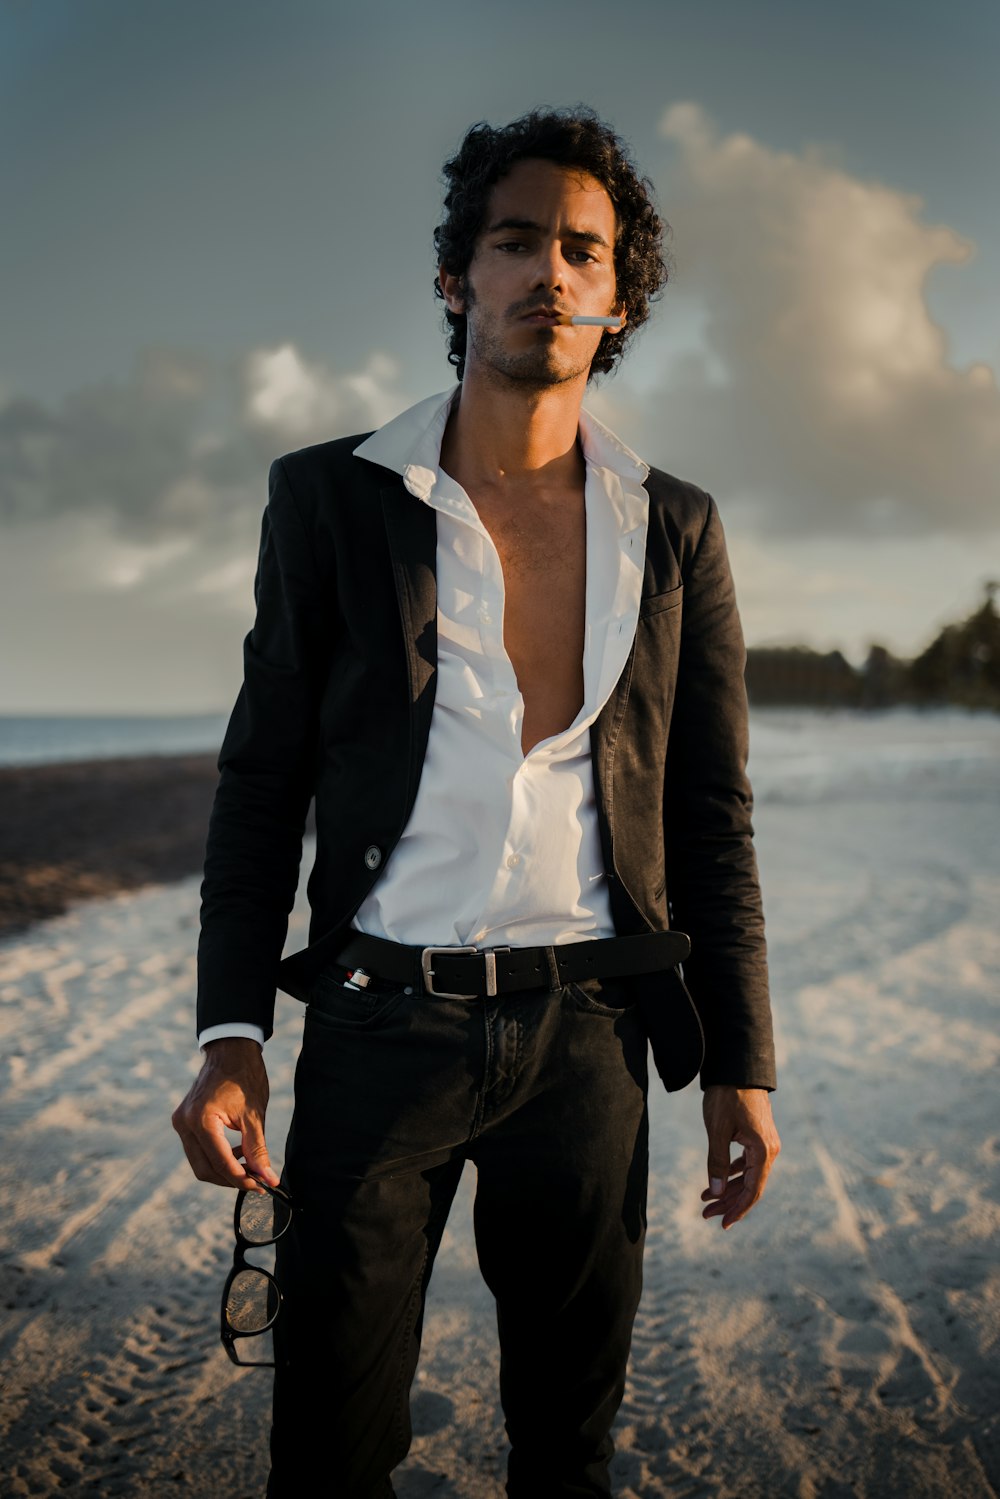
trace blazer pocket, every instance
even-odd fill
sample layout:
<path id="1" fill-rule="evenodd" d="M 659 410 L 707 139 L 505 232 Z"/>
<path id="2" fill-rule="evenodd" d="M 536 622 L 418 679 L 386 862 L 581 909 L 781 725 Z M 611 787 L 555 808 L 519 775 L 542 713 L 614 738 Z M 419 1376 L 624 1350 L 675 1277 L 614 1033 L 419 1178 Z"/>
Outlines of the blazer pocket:
<path id="1" fill-rule="evenodd" d="M 640 603 L 639 618 L 641 619 L 673 609 L 681 605 L 683 594 L 683 583 L 668 591 L 643 598 Z"/>

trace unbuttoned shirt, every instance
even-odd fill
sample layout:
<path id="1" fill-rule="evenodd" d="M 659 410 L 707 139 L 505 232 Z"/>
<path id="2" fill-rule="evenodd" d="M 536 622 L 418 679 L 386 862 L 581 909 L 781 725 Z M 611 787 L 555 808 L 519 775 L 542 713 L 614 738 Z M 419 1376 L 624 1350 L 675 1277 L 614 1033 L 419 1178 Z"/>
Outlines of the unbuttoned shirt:
<path id="1" fill-rule="evenodd" d="M 614 936 L 598 823 L 589 732 L 627 663 L 636 632 L 644 566 L 648 510 L 647 465 L 589 413 L 581 409 L 579 431 L 585 461 L 586 579 L 583 657 L 584 703 L 571 725 L 522 753 L 523 701 L 503 636 L 505 586 L 497 549 L 463 487 L 440 468 L 440 449 L 457 388 L 411 407 L 356 448 L 355 460 L 375 462 L 400 474 L 410 494 L 436 511 L 437 677 L 429 737 L 419 785 L 410 818 L 382 873 L 355 915 L 352 925 L 361 932 L 416 946 L 533 946 Z M 234 1022 L 206 1028 L 198 1043 L 224 1036 L 247 1036 L 264 1043 L 261 1027 Z"/>

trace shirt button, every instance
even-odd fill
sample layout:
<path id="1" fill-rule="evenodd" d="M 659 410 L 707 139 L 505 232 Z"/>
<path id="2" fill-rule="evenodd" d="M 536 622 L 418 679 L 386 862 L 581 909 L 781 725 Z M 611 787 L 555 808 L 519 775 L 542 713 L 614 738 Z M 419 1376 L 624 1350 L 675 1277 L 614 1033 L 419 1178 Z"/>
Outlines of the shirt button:
<path id="1" fill-rule="evenodd" d="M 373 871 L 379 868 L 382 861 L 382 851 L 375 845 L 371 845 L 366 850 L 364 856 L 364 861 L 368 869 Z"/>
<path id="2" fill-rule="evenodd" d="M 521 862 L 521 858 L 519 855 L 511 853 L 507 858 L 506 863 L 508 869 L 514 869 L 518 867 Z"/>

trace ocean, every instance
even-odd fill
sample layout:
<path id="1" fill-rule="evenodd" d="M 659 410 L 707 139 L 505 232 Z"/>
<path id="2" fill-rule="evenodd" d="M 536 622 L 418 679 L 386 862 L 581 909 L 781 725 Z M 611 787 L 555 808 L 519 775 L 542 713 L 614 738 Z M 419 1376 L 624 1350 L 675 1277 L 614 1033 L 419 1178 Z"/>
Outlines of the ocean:
<path id="1" fill-rule="evenodd" d="M 53 715 L 15 716 L 0 715 L 0 766 L 61 763 L 84 760 L 156 754 L 216 753 L 221 745 L 227 721 L 226 713 L 204 715 L 66 716 Z"/>
<path id="2" fill-rule="evenodd" d="M 770 707 L 751 710 L 750 772 L 756 802 L 825 800 L 862 789 L 932 786 L 946 779 L 951 785 L 995 780 L 1000 764 L 1000 715 L 956 709 L 921 710 L 902 708 L 873 711 Z M 227 714 L 168 716 L 0 716 L 0 767 L 151 754 L 217 753 L 225 731 Z"/>

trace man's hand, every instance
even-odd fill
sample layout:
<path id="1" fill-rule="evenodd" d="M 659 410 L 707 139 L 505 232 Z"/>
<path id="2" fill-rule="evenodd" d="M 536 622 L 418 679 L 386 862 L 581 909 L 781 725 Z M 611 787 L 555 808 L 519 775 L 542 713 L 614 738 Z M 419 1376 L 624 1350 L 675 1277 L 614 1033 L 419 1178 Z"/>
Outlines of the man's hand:
<path id="1" fill-rule="evenodd" d="M 197 1179 L 228 1187 L 256 1190 L 255 1176 L 276 1187 L 280 1179 L 270 1164 L 264 1136 L 264 1119 L 270 1090 L 260 1045 L 252 1039 L 224 1038 L 207 1043 L 203 1067 L 185 1098 L 172 1115 L 172 1124 L 180 1136 L 186 1156 Z M 232 1146 L 225 1133 L 226 1128 L 240 1133 L 240 1143 Z M 241 1156 L 245 1159 L 246 1169 L 237 1164 Z"/>
<path id="2" fill-rule="evenodd" d="M 709 1203 L 702 1213 L 705 1219 L 722 1215 L 722 1229 L 727 1229 L 746 1215 L 763 1193 L 770 1169 L 781 1148 L 771 1111 L 769 1094 L 766 1089 L 714 1085 L 704 1089 L 703 1110 L 709 1145 L 708 1164 L 709 1186 L 702 1194 L 702 1201 Z M 734 1141 L 743 1146 L 743 1154 L 730 1163 L 730 1145 Z"/>

